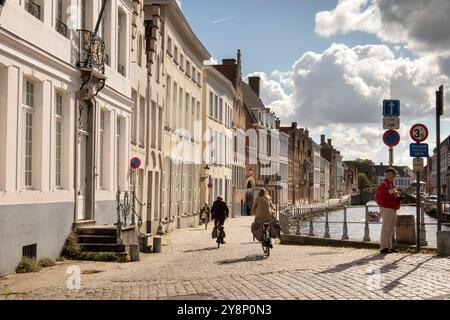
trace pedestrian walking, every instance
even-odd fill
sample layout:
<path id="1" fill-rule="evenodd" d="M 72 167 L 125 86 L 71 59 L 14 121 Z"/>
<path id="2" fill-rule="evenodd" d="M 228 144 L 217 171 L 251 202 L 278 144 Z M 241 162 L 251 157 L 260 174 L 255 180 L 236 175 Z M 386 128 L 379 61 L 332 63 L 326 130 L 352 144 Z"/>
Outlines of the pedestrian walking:
<path id="1" fill-rule="evenodd" d="M 397 210 L 400 209 L 400 203 L 402 199 L 399 192 L 395 187 L 394 182 L 397 174 L 396 170 L 392 168 L 388 168 L 385 172 L 385 178 L 376 191 L 375 200 L 380 207 L 380 211 L 382 219 L 382 226 L 380 238 L 380 253 L 383 254 L 394 253 L 398 251 L 393 248 L 393 240 L 397 217 Z"/>
<path id="2" fill-rule="evenodd" d="M 205 225 L 205 230 L 207 230 L 208 224 L 210 220 L 210 209 L 208 205 L 208 204 L 205 203 L 203 208 L 201 209 L 200 214 L 200 218 Z"/>

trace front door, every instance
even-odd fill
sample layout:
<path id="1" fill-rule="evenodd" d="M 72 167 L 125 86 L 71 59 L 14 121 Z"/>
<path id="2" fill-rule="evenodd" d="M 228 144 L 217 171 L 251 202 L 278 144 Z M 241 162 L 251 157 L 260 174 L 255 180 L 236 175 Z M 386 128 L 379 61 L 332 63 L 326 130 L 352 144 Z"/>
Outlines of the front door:
<path id="1" fill-rule="evenodd" d="M 78 141 L 78 170 L 77 177 L 78 181 L 77 200 L 77 206 L 78 210 L 77 216 L 77 220 L 87 220 L 85 200 L 86 198 L 86 171 L 87 173 L 86 166 L 86 154 L 87 142 L 88 134 L 80 134 Z"/>

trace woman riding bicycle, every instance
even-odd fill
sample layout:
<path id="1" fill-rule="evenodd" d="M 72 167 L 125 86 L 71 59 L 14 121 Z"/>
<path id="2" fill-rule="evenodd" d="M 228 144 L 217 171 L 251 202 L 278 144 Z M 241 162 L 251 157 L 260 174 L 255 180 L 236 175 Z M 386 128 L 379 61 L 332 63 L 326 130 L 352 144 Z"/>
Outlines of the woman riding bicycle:
<path id="1" fill-rule="evenodd" d="M 271 199 L 266 190 L 263 187 L 260 191 L 258 196 L 255 201 L 252 209 L 251 214 L 255 216 L 254 226 L 258 228 L 261 226 L 261 229 L 265 222 L 273 223 L 275 220 L 274 214 L 276 210 L 273 205 Z M 272 247 L 271 243 L 269 247 Z"/>

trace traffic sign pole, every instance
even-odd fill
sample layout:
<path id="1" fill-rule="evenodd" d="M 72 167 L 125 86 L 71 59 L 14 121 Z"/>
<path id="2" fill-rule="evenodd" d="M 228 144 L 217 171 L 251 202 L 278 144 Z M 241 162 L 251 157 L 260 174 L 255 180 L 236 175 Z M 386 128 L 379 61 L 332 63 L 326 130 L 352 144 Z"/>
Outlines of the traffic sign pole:
<path id="1" fill-rule="evenodd" d="M 416 172 L 416 247 L 417 251 L 420 251 L 420 242 L 421 244 L 420 235 L 420 223 L 421 215 L 420 217 L 421 204 L 420 183 L 420 172 Z"/>
<path id="2" fill-rule="evenodd" d="M 389 166 L 393 166 L 394 164 L 394 151 L 393 147 L 390 147 L 389 150 Z"/>

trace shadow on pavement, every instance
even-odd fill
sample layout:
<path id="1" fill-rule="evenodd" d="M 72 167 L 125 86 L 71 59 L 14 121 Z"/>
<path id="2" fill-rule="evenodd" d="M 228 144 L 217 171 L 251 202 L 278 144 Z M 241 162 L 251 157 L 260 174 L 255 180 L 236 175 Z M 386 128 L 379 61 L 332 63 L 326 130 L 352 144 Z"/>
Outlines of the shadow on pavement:
<path id="1" fill-rule="evenodd" d="M 266 258 L 262 255 L 250 255 L 245 257 L 237 259 L 230 259 L 218 261 L 218 264 L 221 265 L 231 264 L 245 262 L 261 261 L 265 259 Z"/>
<path id="2" fill-rule="evenodd" d="M 183 251 L 183 253 L 189 253 L 196 252 L 209 251 L 216 250 L 218 249 L 216 245 L 215 247 L 211 247 L 199 249 L 196 249 Z"/>
<path id="3" fill-rule="evenodd" d="M 401 280 L 417 270 L 424 264 L 429 261 L 433 259 L 433 257 L 430 258 L 419 263 L 412 269 L 396 279 L 392 281 L 382 288 L 383 292 L 388 293 L 399 285 L 401 284 Z M 386 267 L 389 271 L 390 265 L 388 265 L 380 268 L 382 273 L 387 272 Z M 401 259 L 400 259 L 396 261 L 392 264 L 399 263 L 397 262 L 403 259 Z"/>
<path id="4" fill-rule="evenodd" d="M 385 257 L 386 256 L 378 253 L 377 254 L 373 254 L 362 258 L 357 260 L 352 261 L 347 263 L 339 264 L 334 267 L 324 271 L 320 272 L 320 273 L 324 274 L 329 273 L 337 273 L 353 267 L 356 265 L 362 265 L 374 261 L 384 260 Z"/>

